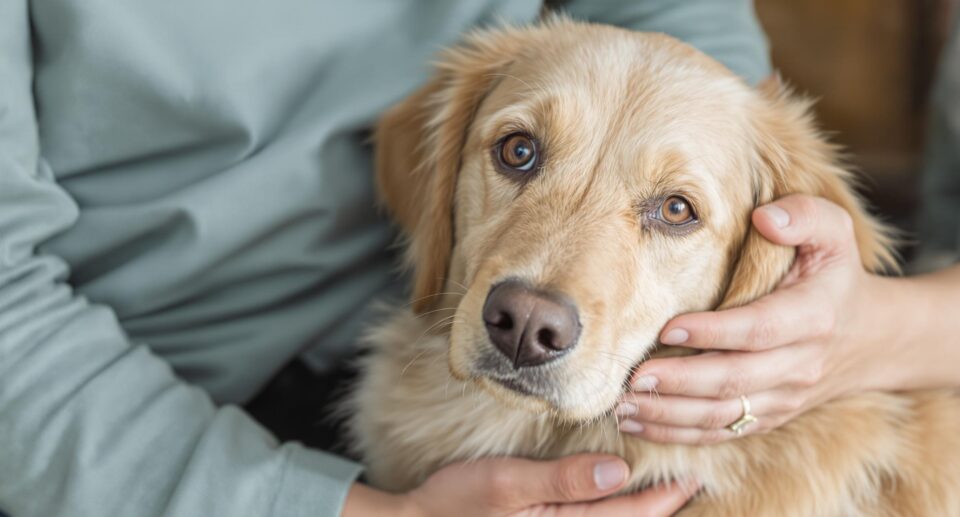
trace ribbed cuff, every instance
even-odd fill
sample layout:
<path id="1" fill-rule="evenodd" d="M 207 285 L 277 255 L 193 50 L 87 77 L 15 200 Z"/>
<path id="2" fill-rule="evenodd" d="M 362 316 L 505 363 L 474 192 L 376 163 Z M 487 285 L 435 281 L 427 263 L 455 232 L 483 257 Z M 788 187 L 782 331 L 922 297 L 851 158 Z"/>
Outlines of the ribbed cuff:
<path id="1" fill-rule="evenodd" d="M 287 462 L 271 515 L 278 517 L 332 517 L 340 515 L 348 492 L 362 470 L 362 466 L 351 461 L 326 453 L 306 448 L 298 444 L 287 444 Z"/>

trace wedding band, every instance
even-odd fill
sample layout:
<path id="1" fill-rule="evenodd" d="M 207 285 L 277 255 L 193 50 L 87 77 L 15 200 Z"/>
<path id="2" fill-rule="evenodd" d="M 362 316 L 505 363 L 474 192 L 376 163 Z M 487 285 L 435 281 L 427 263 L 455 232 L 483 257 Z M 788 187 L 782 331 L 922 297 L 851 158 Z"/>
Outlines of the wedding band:
<path id="1" fill-rule="evenodd" d="M 742 435 L 744 428 L 750 424 L 755 423 L 759 420 L 751 414 L 751 405 L 749 400 L 745 395 L 741 395 L 740 398 L 743 410 L 742 416 L 737 420 L 728 426 L 726 428 L 738 436 Z"/>

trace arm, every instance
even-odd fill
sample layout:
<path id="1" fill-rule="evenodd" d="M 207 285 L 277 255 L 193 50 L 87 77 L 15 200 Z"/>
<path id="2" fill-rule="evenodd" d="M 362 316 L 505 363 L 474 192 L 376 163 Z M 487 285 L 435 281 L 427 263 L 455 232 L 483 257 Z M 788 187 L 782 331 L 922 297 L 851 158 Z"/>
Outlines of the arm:
<path id="1" fill-rule="evenodd" d="M 924 276 L 901 278 L 878 277 L 863 270 L 851 228 L 841 208 L 825 200 L 791 195 L 757 210 L 752 218 L 757 230 L 773 242 L 798 247 L 797 259 L 791 275 L 771 294 L 745 306 L 728 310 L 681 315 L 669 322 L 661 333 L 661 342 L 725 353 L 651 360 L 640 367 L 637 375 L 644 392 L 654 388 L 662 396 L 657 399 L 641 393 L 627 396 L 629 418 L 621 426 L 654 441 L 699 443 L 722 441 L 735 436 L 723 427 L 739 418 L 742 410 L 737 396 L 747 394 L 760 421 L 748 430 L 753 432 L 776 428 L 816 405 L 846 394 L 872 390 L 893 391 L 960 386 L 960 319 L 954 316 L 960 304 L 960 265 Z"/>
<path id="2" fill-rule="evenodd" d="M 53 181 L 53 175 L 41 157 L 33 108 L 30 22 L 26 0 L 0 1 L 0 162 L 0 510 L 18 517 L 70 515 L 231 515 L 336 515 L 358 469 L 357 465 L 292 444 L 280 445 L 240 410 L 215 407 L 204 393 L 178 380 L 167 365 L 144 347 L 130 344 L 110 308 L 92 305 L 72 292 L 66 281 L 69 269 L 59 257 L 35 253 L 37 245 L 73 224 L 79 214 L 75 202 Z"/>
<path id="3" fill-rule="evenodd" d="M 752 0 L 654 0 L 634 1 L 612 0 L 573 0 L 568 2 L 560 2 L 557 7 L 576 18 L 619 26 L 641 31 L 666 33 L 690 44 L 716 59 L 752 84 L 756 84 L 771 74 L 771 67 L 767 42 L 754 12 Z"/>
<path id="4" fill-rule="evenodd" d="M 955 265 L 940 271 L 915 277 L 897 278 L 876 278 L 876 296 L 884 298 L 872 301 L 886 310 L 877 316 L 876 322 L 886 322 L 887 325 L 870 325 L 878 334 L 875 339 L 880 343 L 888 342 L 892 353 L 883 370 L 875 372 L 873 381 L 865 380 L 864 385 L 855 388 L 890 390 L 903 390 L 960 386 L 960 327 L 960 318 L 955 317 L 960 304 L 960 265 Z M 883 329 L 889 330 L 889 335 L 883 336 Z"/>
<path id="5" fill-rule="evenodd" d="M 345 517 L 395 515 L 403 517 L 456 516 L 463 517 L 555 515 L 559 517 L 590 515 L 619 516 L 647 515 L 651 517 L 672 515 L 683 506 L 697 488 L 695 484 L 674 482 L 638 493 L 619 497 L 608 497 L 622 487 L 629 471 L 622 460 L 610 456 L 582 454 L 551 461 L 535 461 L 513 458 L 490 458 L 450 465 L 433 474 L 423 485 L 408 494 L 396 495 L 383 493 L 358 484 L 351 491 L 344 509 Z"/>

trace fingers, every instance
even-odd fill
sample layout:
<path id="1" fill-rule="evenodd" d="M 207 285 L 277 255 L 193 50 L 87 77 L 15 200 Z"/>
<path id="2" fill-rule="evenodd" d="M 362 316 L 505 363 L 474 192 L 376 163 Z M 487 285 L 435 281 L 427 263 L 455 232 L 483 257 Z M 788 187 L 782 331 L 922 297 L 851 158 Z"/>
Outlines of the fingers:
<path id="1" fill-rule="evenodd" d="M 745 306 L 714 312 L 689 313 L 677 317 L 667 323 L 659 338 L 663 344 L 706 349 L 754 351 L 765 350 L 819 337 L 828 333 L 834 324 L 835 317 L 828 304 L 823 303 L 824 292 L 814 286 L 795 285 L 785 289 L 781 289 Z"/>
<path id="2" fill-rule="evenodd" d="M 627 394 L 615 411 L 617 416 L 624 419 L 620 427 L 623 432 L 638 432 L 643 429 L 637 426 L 647 425 L 651 423 L 677 427 L 691 427 L 703 429 L 722 429 L 742 416 L 742 405 L 740 399 L 719 400 L 671 396 L 658 396 L 651 393 Z M 755 414 L 761 414 L 765 400 L 755 400 L 751 397 Z"/>
<path id="3" fill-rule="evenodd" d="M 700 486 L 693 482 L 675 482 L 650 488 L 638 493 L 609 499 L 593 503 L 563 506 L 558 509 L 557 516 L 601 515 L 606 516 L 632 516 L 641 515 L 651 517 L 667 517 L 672 515 L 685 505 L 690 498 L 697 492 Z"/>
<path id="4" fill-rule="evenodd" d="M 703 430 L 724 429 L 743 415 L 743 406 L 740 398 L 724 400 L 666 396 L 661 397 L 653 394 L 628 394 L 617 409 L 617 416 L 622 419 L 619 430 L 633 434 L 641 432 L 643 427 L 654 425 L 697 428 Z M 771 390 L 748 395 L 752 415 L 759 417 L 795 413 L 803 408 L 804 397 L 790 390 Z"/>
<path id="5" fill-rule="evenodd" d="M 591 501 L 612 494 L 624 485 L 630 472 L 625 462 L 616 456 L 588 454 L 581 454 L 550 461 L 537 461 L 517 459 L 503 459 L 491 464 L 491 475 L 488 479 L 489 488 L 494 495 L 515 509 L 545 503 L 561 503 Z"/>
<path id="6" fill-rule="evenodd" d="M 752 434 L 761 433 L 777 428 L 790 419 L 787 415 L 778 414 L 760 418 L 758 422 L 748 425 L 745 429 L 743 435 L 739 435 L 728 429 L 705 429 L 665 426 L 657 424 L 646 424 L 641 432 L 629 433 L 657 443 L 692 445 L 705 445 L 719 443 Z"/>
<path id="7" fill-rule="evenodd" d="M 851 215 L 839 206 L 823 198 L 804 195 L 790 195 L 758 208 L 753 212 L 752 219 L 754 225 L 763 236 L 777 244 L 792 246 L 811 245 L 828 247 L 834 249 L 849 248 L 856 249 L 853 239 L 853 227 Z"/>
<path id="8" fill-rule="evenodd" d="M 661 395 L 679 395 L 689 397 L 703 397 L 717 399 L 735 399 L 741 395 L 755 393 L 775 388 L 794 387 L 806 388 L 814 385 L 821 379 L 823 372 L 823 359 L 817 344 L 804 344 L 757 352 L 742 352 L 708 353 L 691 356 L 653 359 L 642 364 L 635 375 L 633 386 L 634 391 L 654 391 Z"/>

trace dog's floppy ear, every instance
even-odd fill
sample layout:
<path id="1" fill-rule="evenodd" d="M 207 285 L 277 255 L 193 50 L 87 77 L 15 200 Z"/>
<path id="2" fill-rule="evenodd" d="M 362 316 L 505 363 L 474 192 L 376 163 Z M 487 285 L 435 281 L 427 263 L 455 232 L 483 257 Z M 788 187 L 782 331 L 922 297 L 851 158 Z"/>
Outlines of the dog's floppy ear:
<path id="1" fill-rule="evenodd" d="M 754 187 L 755 205 L 761 205 L 790 194 L 808 194 L 825 198 L 840 206 L 850 214 L 859 251 L 865 269 L 876 272 L 898 269 L 894 248 L 894 232 L 869 214 L 860 196 L 856 194 L 853 175 L 841 166 L 836 147 L 826 141 L 814 125 L 810 111 L 811 101 L 795 98 L 776 76 L 759 86 L 760 104 L 753 122 L 755 126 Z M 795 248 L 772 244 L 750 225 L 720 308 L 729 308 L 745 304 L 772 291 L 794 263 Z"/>
<path id="2" fill-rule="evenodd" d="M 375 130 L 375 165 L 378 188 L 384 202 L 408 240 L 408 260 L 414 269 L 413 310 L 422 313 L 436 302 L 445 284 L 454 240 L 453 203 L 462 150 L 471 121 L 482 100 L 500 76 L 497 72 L 507 66 L 521 48 L 524 32 L 513 28 L 475 32 L 464 43 L 441 54 L 434 77 L 418 91 L 386 112 Z"/>

